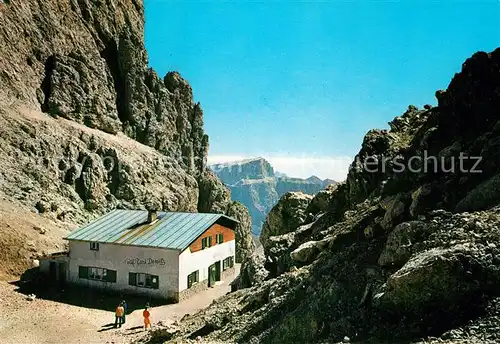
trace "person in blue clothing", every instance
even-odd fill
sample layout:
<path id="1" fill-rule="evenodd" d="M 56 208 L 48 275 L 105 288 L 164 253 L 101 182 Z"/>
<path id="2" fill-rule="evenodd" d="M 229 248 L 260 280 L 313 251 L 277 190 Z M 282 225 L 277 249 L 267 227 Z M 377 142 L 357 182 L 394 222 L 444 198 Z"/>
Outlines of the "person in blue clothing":
<path id="1" fill-rule="evenodd" d="M 127 311 L 128 309 L 127 304 L 125 300 L 124 301 L 123 299 L 121 303 L 124 309 L 124 310 L 122 318 L 122 324 L 125 324 L 126 317 Z"/>

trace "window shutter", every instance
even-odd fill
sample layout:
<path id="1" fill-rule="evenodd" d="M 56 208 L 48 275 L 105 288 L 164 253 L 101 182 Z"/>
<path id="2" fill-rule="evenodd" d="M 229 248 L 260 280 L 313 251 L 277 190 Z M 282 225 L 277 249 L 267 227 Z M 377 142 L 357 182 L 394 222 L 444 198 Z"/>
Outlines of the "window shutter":
<path id="1" fill-rule="evenodd" d="M 220 236 L 219 243 L 223 243 L 224 242 L 223 235 L 223 234 L 218 235 Z"/>
<path id="2" fill-rule="evenodd" d="M 195 282 L 199 282 L 199 271 L 198 269 L 195 273 Z"/>
<path id="3" fill-rule="evenodd" d="M 187 285 L 189 289 L 192 285 L 192 274 L 189 274 L 188 277 Z"/>
<path id="4" fill-rule="evenodd" d="M 210 237 L 212 236 L 208 237 L 208 247 L 211 247 L 212 243 L 212 237 Z"/>
<path id="5" fill-rule="evenodd" d="M 87 279 L 88 277 L 88 268 L 83 266 L 79 266 L 79 278 Z"/>
<path id="6" fill-rule="evenodd" d="M 151 288 L 156 289 L 160 288 L 159 287 L 159 276 L 153 275 L 151 275 Z"/>
<path id="7" fill-rule="evenodd" d="M 129 272 L 129 285 L 136 286 L 137 284 L 137 274 L 135 273 Z"/>
<path id="8" fill-rule="evenodd" d="M 106 275 L 106 281 L 114 283 L 116 283 L 117 279 L 117 272 L 114 270 L 107 270 Z"/>
<path id="9" fill-rule="evenodd" d="M 202 241 L 202 248 L 203 250 L 206 246 L 206 238 L 203 238 Z"/>

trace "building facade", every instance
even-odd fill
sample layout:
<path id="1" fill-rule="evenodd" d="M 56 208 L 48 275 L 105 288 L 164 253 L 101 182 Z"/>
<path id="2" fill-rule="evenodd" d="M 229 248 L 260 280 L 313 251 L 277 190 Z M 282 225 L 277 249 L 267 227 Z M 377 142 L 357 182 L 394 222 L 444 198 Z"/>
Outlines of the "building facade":
<path id="1" fill-rule="evenodd" d="M 69 242 L 69 252 L 65 255 L 47 257 L 41 261 L 40 268 L 44 273 L 53 274 L 54 279 L 64 279 L 68 282 L 91 288 L 97 288 L 176 301 L 184 299 L 198 291 L 215 285 L 220 281 L 234 278 L 235 235 L 233 231 L 238 221 L 221 214 L 181 213 L 153 213 L 145 211 L 115 210 L 110 213 L 75 231 L 66 237 Z"/>

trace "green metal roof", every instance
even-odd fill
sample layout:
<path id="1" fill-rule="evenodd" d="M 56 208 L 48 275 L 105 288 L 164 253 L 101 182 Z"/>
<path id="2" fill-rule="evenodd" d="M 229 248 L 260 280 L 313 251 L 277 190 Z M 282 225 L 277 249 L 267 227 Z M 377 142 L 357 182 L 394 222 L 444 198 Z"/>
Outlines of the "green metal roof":
<path id="1" fill-rule="evenodd" d="M 83 227 L 72 231 L 65 239 L 72 240 L 142 246 L 182 250 L 188 247 L 193 241 L 214 224 L 221 222 L 233 228 L 239 221 L 222 214 L 204 213 L 159 212 L 157 219 L 151 223 L 147 223 L 148 212 L 140 210 L 114 210 L 109 213 Z"/>

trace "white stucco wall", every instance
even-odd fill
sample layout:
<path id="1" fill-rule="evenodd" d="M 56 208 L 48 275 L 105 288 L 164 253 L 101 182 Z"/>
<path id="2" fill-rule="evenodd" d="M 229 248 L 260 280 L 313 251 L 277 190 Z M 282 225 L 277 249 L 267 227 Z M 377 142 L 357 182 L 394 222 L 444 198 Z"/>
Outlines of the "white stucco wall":
<path id="1" fill-rule="evenodd" d="M 69 278 L 70 282 L 93 287 L 109 289 L 148 295 L 163 298 L 175 297 L 179 289 L 179 251 L 175 250 L 153 248 L 99 243 L 99 251 L 90 250 L 90 246 L 89 242 L 70 241 L 69 248 L 70 253 L 69 274 Z M 79 278 L 79 266 L 96 267 L 109 269 L 117 271 L 117 282 L 114 283 L 84 279 Z M 154 289 L 138 287 L 129 285 L 129 272 L 153 274 L 159 276 L 159 289 Z M 164 263 L 160 262 L 163 258 Z M 150 261 L 155 259 L 157 262 Z"/>
<path id="2" fill-rule="evenodd" d="M 216 244 L 209 248 L 192 253 L 189 248 L 188 248 L 181 253 L 179 257 L 179 291 L 187 290 L 187 276 L 193 272 L 199 269 L 199 282 L 208 279 L 208 267 L 217 261 L 221 261 L 221 272 L 222 270 L 222 260 L 230 256 L 235 256 L 235 240 L 232 240 L 221 244 Z"/>

